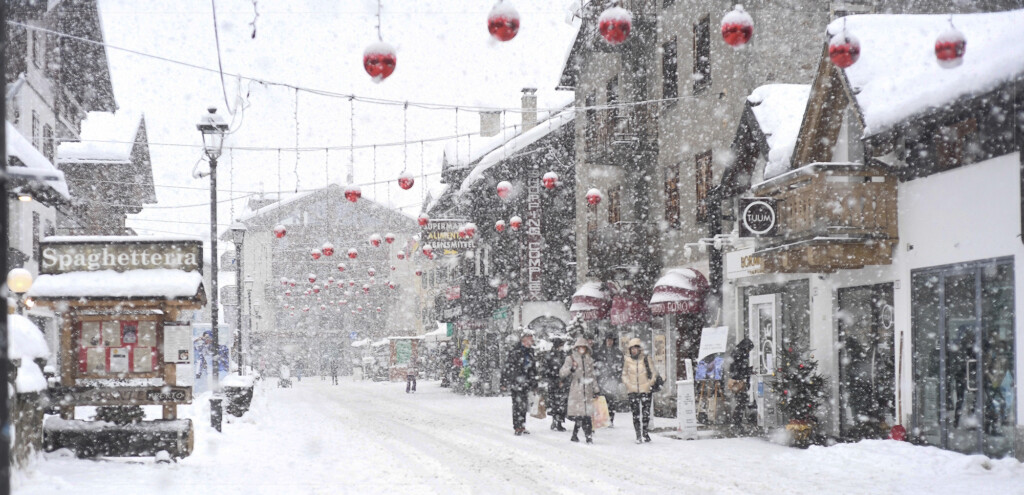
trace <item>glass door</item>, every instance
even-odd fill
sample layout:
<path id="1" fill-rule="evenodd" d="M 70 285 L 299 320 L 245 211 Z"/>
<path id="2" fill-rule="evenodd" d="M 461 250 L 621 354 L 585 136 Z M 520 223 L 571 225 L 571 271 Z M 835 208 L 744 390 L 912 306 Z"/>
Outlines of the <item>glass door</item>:
<path id="1" fill-rule="evenodd" d="M 885 425 L 893 425 L 895 400 L 895 359 L 893 317 L 893 285 L 889 283 L 869 286 L 838 289 L 839 372 L 840 428 L 842 436 L 853 439 L 882 438 L 889 432 Z"/>
<path id="2" fill-rule="evenodd" d="M 756 346 L 752 353 L 752 363 L 755 374 L 766 375 L 774 375 L 778 321 L 776 294 L 749 297 L 749 337 Z"/>
<path id="3" fill-rule="evenodd" d="M 912 277 L 912 308 L 914 380 L 914 413 L 916 433 L 928 443 L 966 453 L 981 453 L 997 457 L 1012 454 L 1015 418 L 1013 405 L 1015 400 L 1014 353 L 1013 265 L 1011 260 L 999 260 L 915 272 Z"/>

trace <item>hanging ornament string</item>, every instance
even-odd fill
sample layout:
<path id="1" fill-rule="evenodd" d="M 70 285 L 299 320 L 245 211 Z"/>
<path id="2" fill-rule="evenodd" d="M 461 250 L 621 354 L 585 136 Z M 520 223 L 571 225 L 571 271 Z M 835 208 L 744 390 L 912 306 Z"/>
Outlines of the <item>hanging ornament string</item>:
<path id="1" fill-rule="evenodd" d="M 376 29 L 377 27 L 378 40 L 383 41 L 381 30 L 381 0 L 378 0 L 378 4 L 377 15 L 376 14 L 377 20 L 377 24 Z"/>
<path id="2" fill-rule="evenodd" d="M 454 132 L 455 138 L 455 156 L 453 159 L 457 164 L 459 153 L 459 132 L 458 115 L 459 109 L 457 106 L 455 109 L 455 134 Z"/>
<path id="3" fill-rule="evenodd" d="M 234 190 L 233 186 L 234 182 L 233 163 L 233 148 L 229 148 L 229 197 L 234 199 Z M 234 221 L 235 217 L 234 208 L 234 201 L 230 201 L 230 213 L 229 217 Z"/>
<path id="4" fill-rule="evenodd" d="M 425 181 L 424 164 L 425 163 L 424 156 L 424 143 L 420 142 L 421 151 L 420 149 L 421 166 L 421 175 L 420 179 L 421 183 L 421 202 L 425 200 L 425 193 L 426 185 Z"/>
<path id="5" fill-rule="evenodd" d="M 377 164 L 376 160 L 377 156 L 375 144 L 372 148 L 372 152 L 373 186 L 373 194 L 375 200 L 377 192 L 377 185 Z"/>
<path id="6" fill-rule="evenodd" d="M 324 148 L 325 156 L 324 169 L 325 171 L 325 186 L 330 185 L 329 172 L 329 148 Z"/>
<path id="7" fill-rule="evenodd" d="M 295 153 L 295 161 L 294 174 L 296 179 L 295 192 L 298 193 L 300 186 L 300 179 L 298 170 L 300 157 L 299 144 L 299 135 L 300 133 L 298 116 L 299 98 L 299 91 L 295 90 L 294 108 L 294 112 L 293 116 L 295 125 L 295 144 L 296 148 Z"/>
<path id="8" fill-rule="evenodd" d="M 402 172 L 403 174 L 407 171 L 408 147 L 407 129 L 408 127 L 408 106 L 407 103 L 404 107 L 403 112 L 403 167 Z"/>
<path id="9" fill-rule="evenodd" d="M 349 98 L 350 106 L 350 150 L 349 162 L 346 177 L 346 183 L 350 185 L 354 180 L 354 139 L 355 135 L 354 120 L 354 98 Z"/>

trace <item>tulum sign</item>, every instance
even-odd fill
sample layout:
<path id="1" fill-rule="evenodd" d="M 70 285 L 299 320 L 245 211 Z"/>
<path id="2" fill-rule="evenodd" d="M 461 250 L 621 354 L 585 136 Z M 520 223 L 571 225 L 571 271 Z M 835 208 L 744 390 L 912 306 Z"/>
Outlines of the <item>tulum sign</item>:
<path id="1" fill-rule="evenodd" d="M 778 221 L 776 203 L 775 199 L 763 198 L 740 198 L 739 203 L 740 237 L 768 237 L 776 235 L 778 226 Z"/>
<path id="2" fill-rule="evenodd" d="M 144 269 L 171 269 L 185 271 L 200 271 L 202 261 L 201 244 L 200 240 L 147 241 L 134 239 L 130 241 L 120 242 L 120 238 L 107 238 L 103 242 L 81 241 L 66 241 L 62 240 L 44 240 L 40 247 L 40 274 L 56 274 L 72 272 L 109 270 L 120 272 Z"/>

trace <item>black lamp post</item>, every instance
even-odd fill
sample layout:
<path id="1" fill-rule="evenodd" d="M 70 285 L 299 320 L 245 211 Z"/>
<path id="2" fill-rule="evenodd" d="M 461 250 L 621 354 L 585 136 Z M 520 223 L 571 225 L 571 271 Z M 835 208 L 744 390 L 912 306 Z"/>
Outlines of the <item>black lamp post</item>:
<path id="1" fill-rule="evenodd" d="M 254 279 L 250 276 L 246 276 L 243 283 L 246 291 L 247 311 L 247 321 L 246 330 L 250 335 L 250 340 L 252 337 L 252 320 L 253 310 L 251 298 L 252 288 L 254 284 Z M 238 353 L 239 359 L 239 369 L 241 375 L 241 367 L 243 352 L 242 347 L 243 347 L 241 335 L 240 333 L 237 338 Z M 239 308 L 241 308 L 241 304 L 239 304 Z M 239 321 L 239 325 L 241 325 L 241 321 Z"/>
<path id="2" fill-rule="evenodd" d="M 221 420 L 222 416 L 219 380 L 220 359 L 219 354 L 220 346 L 219 342 L 218 313 L 219 296 L 218 283 L 217 226 L 217 213 L 216 174 L 217 160 L 222 152 L 223 140 L 229 128 L 228 124 L 221 116 L 217 115 L 215 107 L 208 107 L 208 114 L 203 115 L 196 127 L 202 134 L 204 145 L 204 151 L 210 161 L 210 179 L 211 201 L 210 205 L 211 231 L 210 241 L 211 277 L 210 297 L 211 311 L 211 326 L 213 345 L 211 364 L 211 374 L 213 395 L 211 399 L 211 424 L 217 431 L 221 431 Z"/>
<path id="3" fill-rule="evenodd" d="M 233 338 L 232 351 L 236 358 L 239 376 L 244 375 L 244 362 L 242 352 L 242 289 L 241 278 L 243 273 L 242 258 L 243 245 L 245 234 L 247 229 L 245 225 L 239 222 L 234 222 L 230 228 L 231 234 L 231 239 L 235 247 L 235 261 L 236 275 L 235 280 L 236 296 L 236 323 Z"/>

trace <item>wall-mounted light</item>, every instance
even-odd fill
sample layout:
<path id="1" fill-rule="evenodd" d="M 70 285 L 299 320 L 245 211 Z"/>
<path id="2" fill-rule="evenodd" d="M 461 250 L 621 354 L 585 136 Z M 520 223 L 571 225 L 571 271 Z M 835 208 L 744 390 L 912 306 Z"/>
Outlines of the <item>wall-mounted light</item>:
<path id="1" fill-rule="evenodd" d="M 31 194 L 23 192 L 22 193 L 18 193 L 17 197 L 19 201 L 24 202 L 31 202 L 33 198 L 32 198 Z"/>

